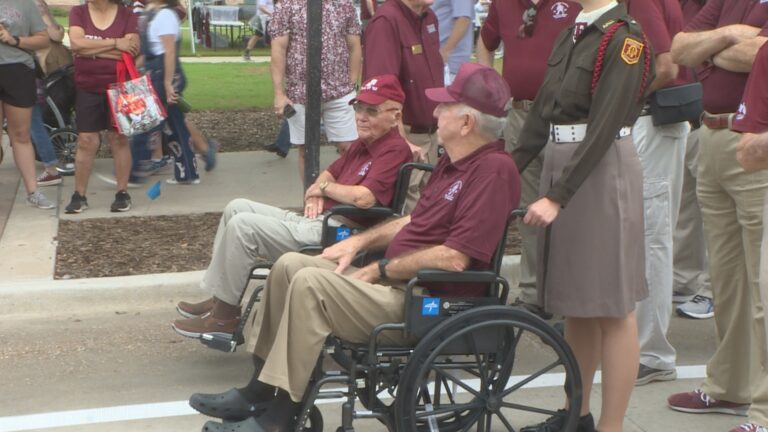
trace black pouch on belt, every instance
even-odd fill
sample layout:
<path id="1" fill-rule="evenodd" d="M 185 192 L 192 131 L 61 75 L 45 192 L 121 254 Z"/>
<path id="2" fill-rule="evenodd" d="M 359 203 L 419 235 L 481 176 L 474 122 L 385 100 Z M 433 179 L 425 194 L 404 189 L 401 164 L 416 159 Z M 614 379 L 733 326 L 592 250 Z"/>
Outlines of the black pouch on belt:
<path id="1" fill-rule="evenodd" d="M 700 82 L 656 90 L 650 98 L 650 112 L 654 126 L 658 126 L 688 121 L 698 121 L 703 111 L 703 104 L 702 100 L 703 92 L 702 87 Z"/>

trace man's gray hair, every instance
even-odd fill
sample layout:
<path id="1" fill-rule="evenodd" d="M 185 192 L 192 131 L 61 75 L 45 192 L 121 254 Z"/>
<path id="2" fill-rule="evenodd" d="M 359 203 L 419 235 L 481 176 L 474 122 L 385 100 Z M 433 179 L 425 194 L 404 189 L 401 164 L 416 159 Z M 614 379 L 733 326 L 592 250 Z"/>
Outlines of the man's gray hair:
<path id="1" fill-rule="evenodd" d="M 507 123 L 507 118 L 499 117 L 483 113 L 465 104 L 461 104 L 459 109 L 461 114 L 471 114 L 476 120 L 477 132 L 493 140 L 500 139 Z"/>

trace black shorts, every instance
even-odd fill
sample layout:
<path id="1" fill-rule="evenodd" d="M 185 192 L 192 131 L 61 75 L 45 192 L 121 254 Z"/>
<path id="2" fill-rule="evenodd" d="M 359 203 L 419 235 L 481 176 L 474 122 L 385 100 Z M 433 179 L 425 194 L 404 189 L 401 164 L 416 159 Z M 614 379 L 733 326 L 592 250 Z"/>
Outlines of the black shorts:
<path id="1" fill-rule="evenodd" d="M 76 126 L 78 132 L 98 132 L 109 129 L 114 129 L 111 118 L 111 115 L 106 92 L 96 93 L 89 92 L 77 89 L 76 94 L 75 108 L 76 118 Z"/>
<path id="2" fill-rule="evenodd" d="M 32 108 L 37 102 L 37 95 L 35 71 L 22 63 L 0 64 L 0 101 L 6 104 L 22 108 Z"/>

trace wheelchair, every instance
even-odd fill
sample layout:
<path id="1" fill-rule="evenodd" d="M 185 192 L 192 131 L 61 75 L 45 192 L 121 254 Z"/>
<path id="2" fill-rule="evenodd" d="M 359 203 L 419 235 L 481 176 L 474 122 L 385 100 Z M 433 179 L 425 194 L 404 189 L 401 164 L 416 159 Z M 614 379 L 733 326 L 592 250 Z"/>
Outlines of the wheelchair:
<path id="1" fill-rule="evenodd" d="M 525 310 L 507 305 L 509 285 L 499 274 L 506 238 L 505 234 L 498 243 L 490 270 L 457 273 L 431 269 L 423 269 L 406 285 L 405 322 L 378 324 L 365 344 L 350 343 L 330 336 L 319 358 L 302 403 L 302 409 L 294 430 L 298 432 L 316 432 L 324 430 L 322 414 L 316 406 L 324 400 L 342 400 L 341 421 L 335 432 L 354 432 L 354 420 L 374 419 L 380 422 L 391 432 L 515 431 L 524 425 L 539 423 L 552 416 L 562 417 L 565 431 L 576 431 L 582 399 L 582 385 L 575 357 L 560 333 L 540 318 Z M 435 283 L 480 283 L 488 285 L 488 296 L 477 298 L 435 298 L 421 293 L 417 287 Z M 379 336 L 386 332 L 401 332 L 409 343 L 397 346 L 382 344 Z M 525 210 L 515 210 L 508 219 L 504 233 L 513 219 L 524 214 Z M 534 398 L 541 387 L 547 387 L 545 397 Z M 324 368 L 331 358 L 338 367 Z M 567 402 L 568 409 L 560 409 Z"/>
<path id="2" fill-rule="evenodd" d="M 69 65 L 52 72 L 44 79 L 45 97 L 45 105 L 43 109 L 43 122 L 48 131 L 56 155 L 59 161 L 58 172 L 63 175 L 73 175 L 75 170 L 75 157 L 78 134 L 76 130 L 74 112 L 75 100 L 74 65 Z M 36 160 L 41 160 L 36 153 Z"/>

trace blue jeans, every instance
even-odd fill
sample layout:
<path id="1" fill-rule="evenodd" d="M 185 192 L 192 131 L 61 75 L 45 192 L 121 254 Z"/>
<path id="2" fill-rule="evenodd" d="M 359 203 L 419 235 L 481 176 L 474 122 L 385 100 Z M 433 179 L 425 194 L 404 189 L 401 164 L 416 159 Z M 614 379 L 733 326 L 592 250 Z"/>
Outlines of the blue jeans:
<path id="1" fill-rule="evenodd" d="M 32 113 L 30 131 L 30 136 L 38 156 L 44 165 L 46 167 L 53 166 L 58 164 L 58 160 L 52 145 L 48 131 L 43 122 L 42 112 L 42 108 L 39 104 L 35 104 L 32 109 Z"/>

